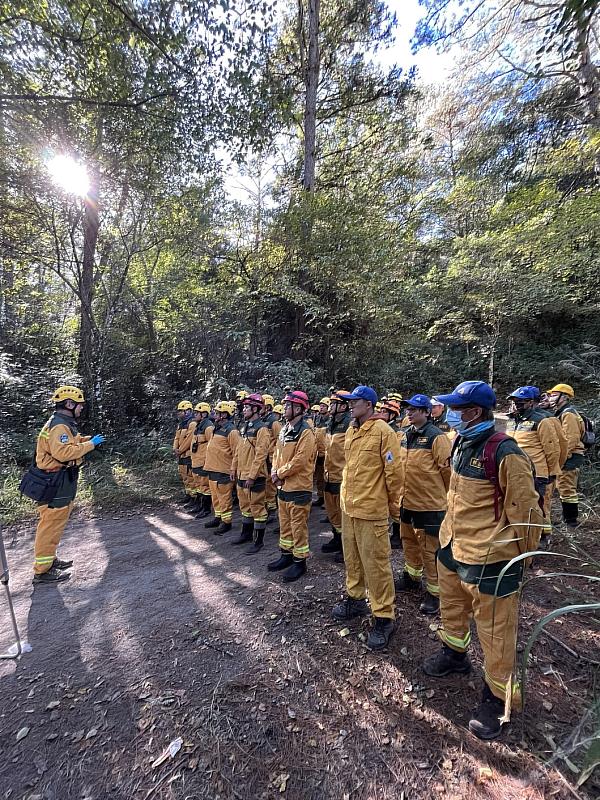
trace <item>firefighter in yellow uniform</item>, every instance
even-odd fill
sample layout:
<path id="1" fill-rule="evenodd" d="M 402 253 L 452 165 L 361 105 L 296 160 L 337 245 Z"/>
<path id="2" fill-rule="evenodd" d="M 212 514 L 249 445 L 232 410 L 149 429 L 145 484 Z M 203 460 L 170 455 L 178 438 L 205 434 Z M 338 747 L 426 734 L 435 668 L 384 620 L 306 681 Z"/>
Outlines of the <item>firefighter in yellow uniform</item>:
<path id="1" fill-rule="evenodd" d="M 221 535 L 231 530 L 232 526 L 233 506 L 232 494 L 233 484 L 231 477 L 232 464 L 240 439 L 240 434 L 233 421 L 236 410 L 236 402 L 220 401 L 215 407 L 216 418 L 212 437 L 208 443 L 204 468 L 209 474 L 209 485 L 211 493 L 214 515 L 213 519 L 204 524 L 204 528 L 215 528 L 215 535 Z"/>
<path id="2" fill-rule="evenodd" d="M 452 456 L 452 471 L 447 501 L 448 508 L 440 529 L 440 549 L 438 553 L 438 572 L 442 628 L 438 632 L 443 644 L 442 649 L 424 662 L 423 669 L 427 675 L 438 678 L 453 673 L 468 673 L 471 667 L 467 652 L 471 640 L 470 625 L 473 617 L 484 657 L 484 685 L 481 703 L 472 714 L 468 728 L 481 739 L 493 739 L 500 735 L 503 715 L 510 712 L 510 704 L 519 702 L 514 663 L 518 622 L 518 589 L 522 579 L 523 561 L 510 569 L 496 590 L 497 578 L 510 559 L 528 551 L 534 533 L 531 526 L 543 522 L 530 461 L 512 438 L 496 432 L 493 410 L 497 400 L 491 387 L 479 380 L 460 383 L 450 395 L 439 395 L 439 400 L 449 406 L 446 420 L 458 433 Z"/>
<path id="3" fill-rule="evenodd" d="M 535 408 L 535 387 L 523 386 L 517 388 L 507 399 L 512 403 L 505 432 L 514 438 L 518 445 L 531 459 L 535 468 L 535 486 L 544 504 L 545 520 L 539 544 L 534 538 L 532 543 L 535 550 L 539 546 L 546 548 L 551 530 L 550 509 L 547 498 L 549 484 L 551 487 L 561 471 L 561 446 L 554 420 L 544 412 Z"/>
<path id="4" fill-rule="evenodd" d="M 436 555 L 439 545 L 439 532 L 446 510 L 446 498 L 450 480 L 450 460 L 451 444 L 447 436 L 430 421 L 431 405 L 429 397 L 423 394 L 416 394 L 402 404 L 412 425 L 402 434 L 400 459 L 401 467 L 400 514 L 402 540 L 405 560 L 403 574 L 396 580 L 396 589 L 402 591 L 420 589 L 424 570 L 426 579 L 426 596 L 420 606 L 420 611 L 425 614 L 435 614 L 439 609 L 439 588 Z"/>
<path id="5" fill-rule="evenodd" d="M 251 393 L 243 401 L 244 425 L 240 429 L 241 438 L 232 462 L 231 475 L 232 480 L 237 482 L 238 499 L 242 518 L 242 529 L 238 538 L 231 543 L 238 546 L 253 540 L 253 544 L 245 553 L 255 554 L 262 550 L 267 519 L 266 492 L 267 470 L 267 462 L 271 440 L 270 432 L 260 415 L 264 408 L 263 396 L 257 393 Z"/>
<path id="6" fill-rule="evenodd" d="M 381 402 L 376 405 L 377 412 L 375 416 L 385 421 L 397 435 L 400 444 L 404 434 L 404 430 L 400 425 L 400 420 L 402 411 L 399 400 L 384 398 Z M 392 549 L 402 549 L 402 540 L 400 534 L 400 520 L 395 518 L 392 522 L 392 530 L 390 538 L 390 542 Z M 402 397 L 397 393 L 393 393 L 395 397 Z"/>
<path id="7" fill-rule="evenodd" d="M 191 469 L 194 480 L 194 487 L 196 502 L 196 517 L 200 519 L 210 515 L 211 507 L 211 496 L 208 473 L 204 467 L 206 456 L 207 447 L 213 432 L 214 424 L 210 417 L 210 405 L 205 402 L 200 402 L 194 407 L 195 417 L 195 428 L 193 434 L 191 446 Z"/>
<path id="8" fill-rule="evenodd" d="M 573 388 L 566 384 L 558 384 L 548 391 L 550 405 L 561 424 L 567 441 L 567 456 L 557 480 L 557 486 L 562 507 L 563 519 L 567 526 L 575 528 L 578 524 L 578 482 L 580 470 L 584 460 L 585 448 L 583 442 L 585 427 L 583 419 L 572 404 L 575 396 Z"/>
<path id="9" fill-rule="evenodd" d="M 71 576 L 67 571 L 74 562 L 60 560 L 56 554 L 61 537 L 70 515 L 77 489 L 78 471 L 85 455 L 93 450 L 105 440 L 101 434 L 90 437 L 78 434 L 77 423 L 85 403 L 83 392 L 77 387 L 65 385 L 58 388 L 51 398 L 55 406 L 54 413 L 39 434 L 36 447 L 35 468 L 46 476 L 60 473 L 55 484 L 55 495 L 53 499 L 38 504 L 39 521 L 36 532 L 34 548 L 34 584 L 59 582 L 67 579 Z"/>
<path id="10" fill-rule="evenodd" d="M 353 421 L 346 432 L 345 445 L 345 463 L 341 487 L 342 533 L 343 552 L 346 569 L 346 598 L 332 609 L 332 616 L 340 622 L 369 613 L 366 598 L 368 593 L 374 624 L 368 635 L 367 646 L 374 650 L 385 648 L 393 632 L 395 615 L 394 607 L 395 593 L 390 557 L 391 553 L 388 518 L 399 518 L 398 498 L 400 490 L 400 450 L 397 436 L 383 420 L 373 418 L 377 395 L 371 387 L 358 385 L 348 397 Z"/>
<path id="11" fill-rule="evenodd" d="M 262 419 L 269 431 L 271 439 L 267 463 L 266 502 L 267 510 L 269 514 L 276 511 L 277 505 L 276 499 L 277 495 L 277 490 L 270 478 L 271 473 L 273 456 L 277 440 L 282 427 L 280 420 L 283 413 L 283 407 L 275 405 L 274 399 L 271 395 L 263 394 L 264 408 Z M 275 411 L 276 408 L 281 409 L 280 413 Z"/>
<path id="12" fill-rule="evenodd" d="M 284 409 L 282 404 L 277 404 L 273 406 L 273 415 L 275 419 L 277 422 L 281 422 L 284 413 Z"/>
<path id="13" fill-rule="evenodd" d="M 327 438 L 327 427 L 329 420 L 329 398 L 322 398 L 318 405 L 313 406 L 313 410 L 315 411 L 314 424 L 317 446 L 317 455 L 315 467 L 315 474 L 314 478 L 317 497 L 313 504 L 315 506 L 322 507 L 324 504 L 324 467 Z"/>
<path id="14" fill-rule="evenodd" d="M 529 386 L 534 395 L 534 408 L 538 411 L 544 414 L 549 421 L 553 426 L 560 445 L 560 452 L 558 461 L 560 468 L 557 477 L 562 470 L 562 467 L 567 457 L 568 446 L 566 437 L 559 419 L 554 416 L 554 412 L 550 408 L 550 400 L 547 393 L 541 394 L 540 389 L 535 386 Z M 552 525 L 552 499 L 556 485 L 556 480 L 549 482 L 546 491 L 544 501 L 544 512 L 547 528 L 548 535 L 551 535 Z"/>
<path id="15" fill-rule="evenodd" d="M 331 526 L 332 536 L 331 540 L 322 545 L 321 550 L 325 553 L 342 553 L 342 515 L 340 501 L 341 486 L 345 459 L 345 453 L 344 446 L 346 434 L 351 418 L 348 398 L 351 393 L 344 390 L 338 390 L 330 395 L 330 417 L 326 432 L 326 452 L 324 466 L 324 499 L 327 516 Z"/>
<path id="16" fill-rule="evenodd" d="M 193 417 L 193 407 L 191 401 L 185 400 L 178 403 L 177 410 L 178 424 L 173 443 L 173 451 L 178 460 L 178 469 L 184 488 L 183 505 L 191 505 L 195 503 L 194 479 L 191 470 L 191 446 L 195 424 Z"/>
<path id="17" fill-rule="evenodd" d="M 278 509 L 280 533 L 279 544 L 281 556 L 267 565 L 270 571 L 286 570 L 283 577 L 284 582 L 293 582 L 306 573 L 306 560 L 309 554 L 308 518 L 310 513 L 315 460 L 317 451 L 315 433 L 304 417 L 309 405 L 307 394 L 299 390 L 289 391 L 284 400 L 284 413 L 286 422 L 279 435 L 273 459 L 272 480 L 278 488 Z"/>

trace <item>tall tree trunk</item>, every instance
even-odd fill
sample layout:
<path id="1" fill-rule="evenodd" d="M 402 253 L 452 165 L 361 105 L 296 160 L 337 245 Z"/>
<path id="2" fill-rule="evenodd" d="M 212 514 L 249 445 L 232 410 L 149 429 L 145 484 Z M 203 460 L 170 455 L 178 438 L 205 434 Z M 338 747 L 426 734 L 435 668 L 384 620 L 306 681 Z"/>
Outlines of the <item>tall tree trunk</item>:
<path id="1" fill-rule="evenodd" d="M 308 192 L 314 192 L 315 176 L 316 119 L 317 91 L 320 71 L 319 30 L 320 0 L 308 0 L 308 55 L 305 74 L 304 144 L 303 189 Z"/>
<path id="2" fill-rule="evenodd" d="M 91 179 L 90 191 L 85 199 L 85 207 L 83 223 L 83 255 L 81 263 L 81 273 L 79 282 L 80 316 L 80 342 L 78 364 L 78 371 L 82 379 L 86 391 L 90 398 L 89 402 L 90 414 L 93 418 L 93 392 L 95 388 L 94 348 L 95 330 L 93 312 L 95 255 L 99 228 L 99 215 L 98 208 L 99 186 L 98 175 L 94 174 Z"/>

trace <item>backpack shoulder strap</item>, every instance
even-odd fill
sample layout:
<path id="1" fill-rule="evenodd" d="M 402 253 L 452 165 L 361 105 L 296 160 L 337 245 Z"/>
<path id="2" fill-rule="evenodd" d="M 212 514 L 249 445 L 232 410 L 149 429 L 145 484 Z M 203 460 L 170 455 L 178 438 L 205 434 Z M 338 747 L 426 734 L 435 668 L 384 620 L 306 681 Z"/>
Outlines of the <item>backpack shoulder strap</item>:
<path id="1" fill-rule="evenodd" d="M 501 432 L 495 432 L 487 441 L 484 446 L 482 457 L 484 473 L 486 477 L 494 486 L 494 504 L 495 522 L 500 519 L 499 504 L 500 498 L 504 496 L 498 481 L 497 450 L 504 441 L 513 438 Z"/>

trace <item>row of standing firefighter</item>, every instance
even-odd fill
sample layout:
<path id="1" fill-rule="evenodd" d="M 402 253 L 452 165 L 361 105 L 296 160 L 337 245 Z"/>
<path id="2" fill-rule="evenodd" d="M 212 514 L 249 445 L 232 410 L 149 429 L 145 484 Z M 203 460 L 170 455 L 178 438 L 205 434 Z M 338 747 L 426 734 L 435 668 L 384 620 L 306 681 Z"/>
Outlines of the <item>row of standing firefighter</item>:
<path id="1" fill-rule="evenodd" d="M 271 571 L 285 570 L 283 580 L 290 583 L 305 574 L 309 549 L 308 520 L 315 481 L 318 506 L 324 503 L 333 538 L 321 548 L 346 564 L 346 597 L 332 609 L 333 618 L 344 623 L 370 613 L 374 619 L 366 645 L 374 650 L 385 648 L 394 630 L 396 592 L 420 591 L 425 577 L 425 590 L 420 609 L 425 614 L 441 613 L 441 650 L 422 665 L 430 677 L 469 672 L 470 622 L 474 618 L 484 657 L 484 692 L 468 726 L 481 739 L 494 739 L 521 696 L 514 672 L 517 626 L 517 591 L 522 579 L 524 561 L 513 565 L 497 583 L 501 572 L 513 558 L 549 543 L 551 496 L 558 485 L 565 525 L 577 526 L 578 508 L 577 482 L 585 448 L 585 421 L 573 406 L 574 392 L 568 384 L 559 384 L 542 396 L 535 386 L 518 387 L 509 397 L 511 405 L 506 434 L 495 431 L 496 393 L 484 382 L 467 381 L 450 394 L 432 398 L 420 393 L 405 401 L 397 392 L 379 400 L 373 388 L 360 385 L 351 392 L 339 389 L 312 408 L 304 391 L 289 392 L 278 407 L 270 395 L 239 392 L 235 401 L 216 404 L 213 423 L 208 405 L 181 402 L 174 445 L 189 504 L 196 504 L 199 517 L 215 514 L 205 525 L 219 535 L 230 531 L 235 484 L 243 523 L 234 545 L 250 544 L 245 553 L 254 554 L 261 550 L 269 514 L 278 508 L 280 556 L 266 567 Z M 394 546 L 404 548 L 404 571 L 394 579 L 389 554 Z"/>
<path id="2" fill-rule="evenodd" d="M 468 653 L 473 618 L 484 655 L 484 695 L 470 717 L 469 728 L 482 739 L 494 739 L 520 696 L 514 672 L 517 625 L 517 592 L 523 576 L 523 560 L 499 575 L 512 559 L 535 548 L 551 533 L 550 504 L 555 483 L 559 491 L 565 524 L 575 527 L 578 515 L 577 477 L 592 433 L 573 405 L 574 393 L 570 385 L 558 384 L 543 397 L 534 386 L 519 387 L 510 396 L 512 407 L 506 434 L 496 433 L 493 410 L 497 400 L 491 387 L 481 381 L 466 381 L 449 394 L 432 398 L 419 393 L 404 401 L 398 394 L 379 399 L 371 387 L 360 385 L 350 392 L 341 389 L 322 399 L 314 419 L 304 391 L 289 391 L 280 406 L 267 394 L 239 392 L 236 402 L 179 404 L 174 448 L 185 489 L 185 502 L 207 519 L 205 526 L 219 536 L 231 530 L 235 487 L 243 524 L 232 544 L 243 545 L 250 556 L 262 550 L 267 521 L 278 512 L 280 556 L 267 565 L 271 572 L 283 571 L 283 580 L 291 583 L 305 574 L 309 547 L 308 521 L 315 477 L 332 528 L 332 538 L 321 549 L 346 563 L 346 595 L 331 611 L 341 624 L 370 613 L 373 621 L 366 644 L 375 651 L 386 647 L 395 627 L 396 593 L 419 591 L 425 577 L 422 613 L 441 613 L 441 650 L 423 663 L 424 673 L 435 678 L 471 670 Z M 63 385 L 53 394 L 54 412 L 39 434 L 34 461 L 21 482 L 22 491 L 37 502 L 40 519 L 35 536 L 34 584 L 49 585 L 68 579 L 72 561 L 58 558 L 57 548 L 73 507 L 79 468 L 86 454 L 103 444 L 104 435 L 81 436 L 76 425 L 86 402 L 80 388 Z M 404 547 L 404 569 L 394 580 L 390 557 L 392 546 Z"/>

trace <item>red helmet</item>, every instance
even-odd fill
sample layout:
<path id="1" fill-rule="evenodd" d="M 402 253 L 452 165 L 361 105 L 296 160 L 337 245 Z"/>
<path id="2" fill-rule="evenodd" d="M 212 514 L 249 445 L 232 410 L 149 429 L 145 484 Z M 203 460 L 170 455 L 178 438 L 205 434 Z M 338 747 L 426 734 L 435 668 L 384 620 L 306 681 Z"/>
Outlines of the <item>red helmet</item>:
<path id="1" fill-rule="evenodd" d="M 302 391 L 289 391 L 283 399 L 283 403 L 288 402 L 295 404 L 301 405 L 305 411 L 309 408 L 309 400 L 307 394 Z"/>
<path id="2" fill-rule="evenodd" d="M 250 394 L 242 400 L 242 405 L 246 405 L 257 406 L 261 409 L 263 409 L 265 405 L 263 397 L 259 392 Z"/>

